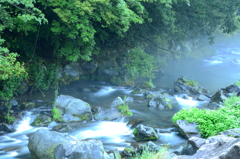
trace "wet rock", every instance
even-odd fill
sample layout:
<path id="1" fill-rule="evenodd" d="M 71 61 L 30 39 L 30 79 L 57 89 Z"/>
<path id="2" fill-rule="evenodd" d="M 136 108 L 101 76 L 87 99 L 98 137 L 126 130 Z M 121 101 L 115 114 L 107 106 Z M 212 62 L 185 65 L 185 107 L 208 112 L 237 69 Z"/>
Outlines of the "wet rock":
<path id="1" fill-rule="evenodd" d="M 0 123 L 0 135 L 13 132 L 16 131 L 11 127 L 13 126 L 6 125 L 8 124 Z"/>
<path id="2" fill-rule="evenodd" d="M 159 133 L 166 133 L 177 132 L 177 130 L 174 126 L 173 128 L 169 128 L 165 129 L 155 128 L 155 130 Z"/>
<path id="3" fill-rule="evenodd" d="M 99 64 L 95 61 L 88 61 L 90 62 L 85 62 L 81 63 L 81 67 L 85 74 L 92 74 L 96 72 L 98 65 Z"/>
<path id="4" fill-rule="evenodd" d="M 183 76 L 180 78 L 175 82 L 174 83 L 174 91 L 178 93 L 196 94 L 208 93 L 207 92 L 209 91 L 205 89 L 200 86 L 199 85 L 198 83 L 192 80 L 189 80 L 185 77 Z"/>
<path id="5" fill-rule="evenodd" d="M 86 140 L 74 141 L 66 142 L 62 143 L 55 148 L 54 151 L 54 158 L 57 159 L 73 159 L 77 158 L 82 159 L 114 159 L 114 157 L 110 157 L 105 151 L 102 143 L 100 140 L 92 139 L 88 139 Z"/>
<path id="6" fill-rule="evenodd" d="M 32 124 L 30 125 L 34 126 L 41 127 L 46 127 L 52 122 L 52 118 L 50 116 L 44 115 L 38 115 L 34 120 Z"/>
<path id="7" fill-rule="evenodd" d="M 204 144 L 201 143 L 199 148 L 196 152 L 196 153 L 191 156 L 183 155 L 177 156 L 172 159 L 239 159 L 240 157 L 240 139 L 232 138 L 233 137 L 228 137 L 224 135 L 217 135 L 219 136 L 214 136 L 207 139 Z M 192 144 L 196 143 L 194 142 L 190 143 Z"/>
<path id="8" fill-rule="evenodd" d="M 61 114 L 61 116 L 62 120 L 67 122 L 70 121 L 78 121 L 87 120 L 91 120 L 92 118 L 91 108 L 89 104 L 80 99 L 65 95 L 60 95 L 56 100 L 56 108 L 60 110 Z"/>
<path id="9" fill-rule="evenodd" d="M 114 99 L 111 104 L 110 107 L 116 107 L 122 105 L 124 105 L 124 102 L 121 97 L 118 97 Z"/>
<path id="10" fill-rule="evenodd" d="M 235 83 L 228 86 L 229 87 L 219 89 L 212 97 L 209 104 L 213 103 L 222 104 L 226 99 L 232 95 L 237 94 L 235 95 L 240 95 L 240 87 Z"/>
<path id="11" fill-rule="evenodd" d="M 205 95 L 201 94 L 197 96 L 197 100 L 202 101 L 210 101 L 210 98 Z"/>
<path id="12" fill-rule="evenodd" d="M 12 106 L 14 107 L 18 105 L 18 104 L 17 100 L 13 99 L 12 99 L 8 102 L 11 102 Z"/>
<path id="13" fill-rule="evenodd" d="M 176 123 L 174 123 L 179 131 L 184 137 L 188 139 L 192 137 L 201 137 L 201 135 L 198 129 L 197 128 L 197 124 L 195 122 L 191 122 L 189 123 L 185 120 L 177 120 Z"/>
<path id="14" fill-rule="evenodd" d="M 32 134 L 29 138 L 29 140 L 28 147 L 31 154 L 31 158 L 34 159 L 52 159 L 52 158 L 54 155 L 54 148 L 58 146 L 59 144 L 70 141 L 74 141 L 74 139 L 67 135 L 62 134 L 54 131 L 52 131 L 45 129 L 39 129 L 39 130 Z"/>
<path id="15" fill-rule="evenodd" d="M 22 109 L 26 109 L 33 108 L 37 105 L 33 102 L 23 102 L 21 106 Z"/>
<path id="16" fill-rule="evenodd" d="M 132 128 L 134 128 L 144 120 L 137 118 L 135 119 L 130 120 L 127 124 L 128 125 Z"/>
<path id="17" fill-rule="evenodd" d="M 162 97 L 156 97 L 152 98 L 148 103 L 149 108 L 150 107 L 162 109 L 172 109 L 172 105 L 170 103 L 170 99 L 169 99 L 165 97 L 161 98 Z"/>
<path id="18" fill-rule="evenodd" d="M 146 98 L 156 98 L 154 97 L 159 98 L 167 98 L 171 97 L 166 90 L 162 89 L 161 89 L 157 91 L 145 91 L 144 96 L 145 94 Z"/>
<path id="19" fill-rule="evenodd" d="M 116 120 L 122 117 L 123 116 L 121 112 L 120 112 L 118 108 L 106 108 L 99 107 L 95 108 L 95 111 L 94 116 L 95 120 L 104 120 L 109 121 Z"/>
<path id="20" fill-rule="evenodd" d="M 69 125 L 65 124 L 61 124 L 56 126 L 55 126 L 51 129 L 54 131 L 61 132 L 62 133 L 66 133 L 72 130 L 72 129 Z"/>
<path id="21" fill-rule="evenodd" d="M 192 138 L 188 139 L 188 143 L 186 147 L 184 147 L 181 153 L 181 155 L 194 155 L 201 146 L 205 144 L 206 140 L 201 138 L 195 137 L 190 137 Z"/>
<path id="22" fill-rule="evenodd" d="M 79 67 L 79 63 L 75 62 L 73 62 L 66 65 L 66 66 L 60 69 L 58 73 L 58 77 L 59 77 L 61 82 L 65 84 L 67 84 L 73 81 L 75 81 L 79 79 L 80 75 L 84 74 L 83 73 Z"/>
<path id="23" fill-rule="evenodd" d="M 218 104 L 214 102 L 210 103 L 208 103 L 208 107 L 211 109 L 216 110 L 224 106 L 222 105 L 224 104 Z"/>
<path id="24" fill-rule="evenodd" d="M 145 141 L 154 140 L 158 139 L 158 136 L 155 130 L 151 127 L 142 125 L 141 123 L 140 125 L 138 125 L 135 129 L 134 127 L 133 135 L 134 135 L 136 140 L 139 141 Z"/>
<path id="25" fill-rule="evenodd" d="M 128 146 L 127 148 L 126 146 L 122 152 L 122 156 L 125 157 L 132 157 L 136 155 L 137 151 L 136 149 L 131 146 Z"/>
<path id="26" fill-rule="evenodd" d="M 125 102 L 129 102 L 128 103 L 135 101 L 134 100 L 133 98 L 128 96 L 125 100 Z"/>
<path id="27" fill-rule="evenodd" d="M 120 152 L 119 153 L 118 149 L 114 149 L 116 150 L 110 151 L 107 153 L 111 156 L 113 157 L 111 158 L 117 159 L 121 159 L 122 158 Z"/>
<path id="28" fill-rule="evenodd" d="M 234 129 L 225 130 L 225 131 L 219 133 L 219 135 L 224 135 L 229 137 L 240 138 L 240 128 L 236 128 Z"/>
<path id="29" fill-rule="evenodd" d="M 155 144 L 151 141 L 148 142 L 144 144 L 140 144 L 139 148 L 140 146 L 140 149 L 145 150 L 151 152 L 158 152 L 161 148 L 162 147 Z"/>

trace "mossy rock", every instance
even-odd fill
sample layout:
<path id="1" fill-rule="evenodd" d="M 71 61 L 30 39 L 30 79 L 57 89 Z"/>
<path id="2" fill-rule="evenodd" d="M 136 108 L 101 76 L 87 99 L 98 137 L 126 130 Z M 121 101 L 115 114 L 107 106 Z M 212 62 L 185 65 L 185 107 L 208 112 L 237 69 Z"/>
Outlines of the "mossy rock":
<path id="1" fill-rule="evenodd" d="M 135 137 L 136 141 L 147 141 L 154 140 L 158 139 L 158 136 L 155 130 L 151 127 L 142 125 L 143 124 L 138 125 L 135 129 L 134 127 L 133 134 Z"/>
<path id="2" fill-rule="evenodd" d="M 30 125 L 40 127 L 48 126 L 50 122 L 51 123 L 52 122 L 52 118 L 46 115 L 41 115 L 37 116 L 34 120 L 34 122 Z"/>
<path id="3" fill-rule="evenodd" d="M 21 106 L 22 109 L 26 109 L 33 108 L 37 105 L 33 102 L 23 102 Z"/>

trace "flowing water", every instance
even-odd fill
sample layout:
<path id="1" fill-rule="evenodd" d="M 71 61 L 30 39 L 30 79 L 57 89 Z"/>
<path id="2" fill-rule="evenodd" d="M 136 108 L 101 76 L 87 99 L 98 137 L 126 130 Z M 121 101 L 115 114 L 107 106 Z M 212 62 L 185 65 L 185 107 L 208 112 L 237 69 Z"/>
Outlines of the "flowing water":
<path id="1" fill-rule="evenodd" d="M 143 120 L 143 124 L 148 124 L 160 128 L 168 128 L 173 127 L 173 123 L 171 121 L 172 116 L 183 107 L 205 107 L 208 102 L 206 101 L 196 101 L 190 97 L 184 99 L 182 94 L 171 97 L 173 108 L 172 110 L 163 110 L 147 107 L 147 102 L 142 95 L 135 95 L 131 94 L 132 88 L 113 86 L 109 84 L 105 83 L 90 81 L 75 81 L 59 91 L 59 94 L 70 95 L 74 97 L 79 98 L 89 103 L 93 107 L 99 106 L 107 108 L 116 97 L 124 97 L 125 95 L 133 97 L 134 101 L 129 103 L 129 108 L 133 113 L 133 117 L 126 117 L 119 121 L 115 122 L 97 121 L 93 121 L 86 123 L 69 123 L 73 128 L 69 134 L 78 139 L 92 138 L 101 140 L 107 150 L 112 150 L 116 148 L 120 150 L 134 142 L 135 142 L 132 130 L 127 124 L 129 120 L 137 118 Z M 163 68 L 165 75 L 162 77 L 158 77 L 152 81 L 159 88 L 169 89 L 173 88 L 173 84 L 179 77 L 184 76 L 191 80 L 193 79 L 199 83 L 202 86 L 210 91 L 210 94 L 214 94 L 219 88 L 223 88 L 236 81 L 240 77 L 239 66 L 232 63 L 232 60 L 240 60 L 240 48 L 222 44 L 218 44 L 213 46 L 216 55 L 199 60 L 194 60 L 182 62 L 172 63 Z M 16 132 L 11 133 L 0 136 L 0 158 L 5 159 L 16 158 L 20 158 L 24 159 L 31 158 L 27 147 L 29 134 L 30 135 L 40 128 L 30 125 L 36 115 L 42 111 L 48 111 L 52 109 L 47 106 L 43 106 L 24 112 L 20 116 L 21 120 L 14 125 Z M 181 137 L 178 133 L 174 132 L 170 133 L 159 133 L 159 139 L 154 142 L 157 144 L 170 144 L 172 148 L 176 148 L 186 143 L 186 140 Z M 42 97 L 41 94 L 37 93 L 27 97 L 32 100 L 53 100 L 53 91 L 49 91 L 45 93 L 46 97 Z M 88 88 L 95 87 L 96 85 L 100 88 L 98 92 L 83 92 L 78 90 L 79 87 Z M 59 123 L 52 122 L 47 129 L 50 129 Z"/>

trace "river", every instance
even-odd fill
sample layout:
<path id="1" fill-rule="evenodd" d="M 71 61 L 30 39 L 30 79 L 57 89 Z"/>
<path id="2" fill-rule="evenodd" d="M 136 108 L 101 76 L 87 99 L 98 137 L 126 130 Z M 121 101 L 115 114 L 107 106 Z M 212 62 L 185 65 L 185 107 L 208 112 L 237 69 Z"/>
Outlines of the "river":
<path id="1" fill-rule="evenodd" d="M 74 97 L 79 98 L 87 102 L 93 107 L 97 106 L 108 107 L 115 98 L 119 96 L 122 97 L 126 95 L 133 97 L 134 101 L 128 104 L 130 109 L 133 113 L 133 117 L 126 117 L 119 121 L 115 122 L 93 121 L 86 123 L 71 123 L 74 127 L 69 134 L 79 139 L 88 138 L 92 138 L 101 140 L 107 150 L 117 149 L 121 150 L 135 141 L 132 134 L 132 130 L 127 124 L 128 121 L 136 118 L 143 119 L 143 124 L 148 124 L 160 128 L 169 128 L 173 127 L 171 119 L 174 114 L 184 107 L 190 107 L 194 106 L 199 107 L 204 107 L 207 105 L 207 101 L 196 101 L 190 98 L 188 99 L 184 99 L 179 96 L 173 96 L 172 99 L 173 110 L 162 110 L 147 107 L 147 102 L 142 95 L 135 95 L 131 94 L 132 88 L 113 86 L 107 83 L 81 80 L 82 81 L 76 81 L 59 90 L 59 94 L 70 95 Z M 166 67 L 162 68 L 166 75 L 153 79 L 153 83 L 159 88 L 169 89 L 173 88 L 173 84 L 179 77 L 184 76 L 191 80 L 195 80 L 203 87 L 209 90 L 210 94 L 214 94 L 219 88 L 223 88 L 236 81 L 237 81 L 240 76 L 239 66 L 232 62 L 234 60 L 240 60 L 240 47 L 222 43 L 219 43 L 212 46 L 214 51 L 214 55 L 200 59 L 170 63 Z M 28 136 L 39 129 L 30 125 L 36 115 L 42 111 L 47 111 L 51 110 L 48 106 L 44 105 L 22 113 L 20 121 L 14 125 L 16 132 L 11 133 L 0 136 L 0 159 L 10 159 L 15 158 L 28 159 L 30 156 L 27 146 L 28 142 Z M 159 139 L 154 143 L 159 144 L 170 144 L 172 148 L 176 148 L 186 143 L 186 140 L 181 137 L 178 133 L 174 132 L 170 133 L 159 133 Z M 47 91 L 44 98 L 40 93 L 35 93 L 30 96 L 26 96 L 31 100 L 53 100 L 53 91 Z M 77 91 L 79 87 L 89 88 L 97 85 L 101 89 L 97 92 L 85 92 Z M 58 123 L 53 122 L 48 127 L 49 130 Z"/>

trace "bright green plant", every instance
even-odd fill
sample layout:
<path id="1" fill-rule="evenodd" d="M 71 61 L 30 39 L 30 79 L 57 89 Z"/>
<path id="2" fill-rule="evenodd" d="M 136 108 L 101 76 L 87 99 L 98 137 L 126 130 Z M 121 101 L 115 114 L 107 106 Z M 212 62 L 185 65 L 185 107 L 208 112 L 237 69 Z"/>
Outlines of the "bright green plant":
<path id="1" fill-rule="evenodd" d="M 224 102 L 224 107 L 221 108 L 217 110 L 209 110 L 203 109 L 201 110 L 197 108 L 185 108 L 181 110 L 173 116 L 172 120 L 174 123 L 178 120 L 185 120 L 188 122 L 196 122 L 203 138 L 205 138 L 216 135 L 220 132 L 229 129 L 235 128 L 239 128 L 240 126 L 240 97 L 234 96 L 227 98 Z"/>
<path id="2" fill-rule="evenodd" d="M 150 77 L 149 81 L 144 81 L 144 83 L 142 85 L 143 88 L 154 88 L 155 87 L 153 83 L 151 78 Z"/>
<path id="3" fill-rule="evenodd" d="M 56 121 L 62 121 L 61 114 L 62 116 L 62 114 L 59 109 L 56 108 L 56 100 L 58 96 L 58 89 L 56 89 L 54 93 L 55 97 L 54 95 L 54 100 L 53 107 L 51 112 L 52 112 L 53 119 Z"/>
<path id="4" fill-rule="evenodd" d="M 61 117 L 61 113 L 60 110 L 55 107 L 53 107 L 52 112 L 53 119 L 56 121 L 62 121 Z"/>
<path id="5" fill-rule="evenodd" d="M 0 98 L 8 100 L 9 99 L 15 94 L 13 93 L 17 93 L 17 89 L 20 84 L 21 81 L 24 80 L 27 76 L 27 74 L 24 68 L 24 65 L 17 61 L 17 58 L 18 54 L 14 53 L 10 53 L 8 49 L 1 46 L 4 41 L 1 38 L 0 41 L 0 85 L 1 83 L 0 90 Z"/>
<path id="6" fill-rule="evenodd" d="M 158 152 L 153 152 L 148 150 L 150 149 L 146 148 L 147 149 L 143 150 L 141 154 L 137 154 L 134 158 L 135 159 L 169 159 L 169 157 L 167 153 L 168 152 L 168 148 L 163 147 L 162 146 Z"/>
<path id="7" fill-rule="evenodd" d="M 132 113 L 129 109 L 128 105 L 126 101 L 126 96 L 124 96 L 123 102 L 125 102 L 121 105 L 117 106 L 117 107 L 124 116 L 132 116 Z"/>
<path id="8" fill-rule="evenodd" d="M 194 85 L 198 86 L 199 85 L 197 81 L 191 80 L 187 80 L 186 78 L 186 83 L 184 84 L 191 86 L 196 86 Z"/>

